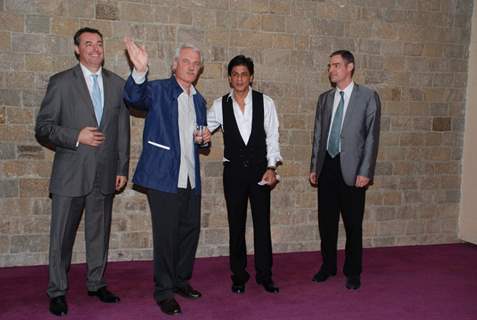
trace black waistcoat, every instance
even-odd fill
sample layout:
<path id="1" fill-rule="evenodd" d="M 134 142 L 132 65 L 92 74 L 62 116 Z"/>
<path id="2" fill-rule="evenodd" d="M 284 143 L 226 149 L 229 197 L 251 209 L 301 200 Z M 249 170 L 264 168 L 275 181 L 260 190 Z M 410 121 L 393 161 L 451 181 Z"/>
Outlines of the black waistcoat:
<path id="1" fill-rule="evenodd" d="M 232 98 L 228 94 L 222 97 L 223 125 L 224 157 L 230 161 L 232 165 L 237 165 L 245 167 L 254 166 L 266 166 L 267 162 L 266 155 L 266 136 L 264 128 L 264 117 L 263 94 L 256 91 L 252 91 L 252 101 L 253 105 L 252 122 L 252 127 L 250 137 L 246 146 L 240 134 L 234 114 Z"/>

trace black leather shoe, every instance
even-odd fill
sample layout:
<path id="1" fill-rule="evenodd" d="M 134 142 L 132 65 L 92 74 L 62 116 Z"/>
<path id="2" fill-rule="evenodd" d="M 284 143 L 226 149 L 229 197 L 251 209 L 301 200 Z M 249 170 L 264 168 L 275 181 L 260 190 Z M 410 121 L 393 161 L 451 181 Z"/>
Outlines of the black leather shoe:
<path id="1" fill-rule="evenodd" d="M 231 288 L 231 291 L 234 293 L 239 294 L 243 294 L 245 291 L 245 284 L 238 283 L 234 283 Z"/>
<path id="2" fill-rule="evenodd" d="M 50 313 L 51 313 L 57 316 L 62 316 L 67 314 L 68 310 L 67 304 L 66 301 L 65 296 L 59 296 L 50 299 L 49 309 Z"/>
<path id="3" fill-rule="evenodd" d="M 181 309 L 180 306 L 174 298 L 167 298 L 165 299 L 157 302 L 162 312 L 168 315 L 176 315 L 181 313 Z"/>
<path id="4" fill-rule="evenodd" d="M 265 281 L 267 282 L 262 282 L 258 284 L 262 285 L 265 290 L 266 291 L 270 293 L 279 293 L 279 288 L 274 285 L 273 281 Z"/>
<path id="5" fill-rule="evenodd" d="M 188 284 L 184 287 L 178 288 L 175 289 L 175 292 L 183 297 L 191 299 L 197 299 L 201 297 L 202 295 L 200 292 L 194 289 Z"/>
<path id="6" fill-rule="evenodd" d="M 330 276 L 334 276 L 337 274 L 335 273 L 329 273 L 325 271 L 321 270 L 319 272 L 315 274 L 312 280 L 312 281 L 317 282 L 323 282 L 327 280 Z"/>
<path id="7" fill-rule="evenodd" d="M 355 290 L 359 288 L 360 288 L 361 285 L 360 276 L 349 276 L 348 278 L 347 276 L 346 287 L 346 288 L 350 289 L 354 289 Z"/>
<path id="8" fill-rule="evenodd" d="M 88 296 L 95 296 L 99 298 L 99 300 L 105 303 L 116 303 L 120 301 L 120 298 L 108 290 L 107 289 L 106 287 L 102 287 L 96 291 L 88 291 Z"/>

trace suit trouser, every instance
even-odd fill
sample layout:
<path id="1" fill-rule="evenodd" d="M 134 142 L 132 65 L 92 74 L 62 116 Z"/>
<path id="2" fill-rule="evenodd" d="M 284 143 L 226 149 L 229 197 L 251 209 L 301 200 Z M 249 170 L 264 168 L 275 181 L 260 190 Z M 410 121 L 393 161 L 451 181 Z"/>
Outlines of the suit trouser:
<path id="1" fill-rule="evenodd" d="M 153 237 L 154 267 L 154 279 L 155 283 L 154 298 L 159 301 L 172 297 L 174 293 L 174 289 L 186 286 L 192 275 L 194 260 L 198 244 L 200 229 L 200 193 L 197 193 L 189 187 L 186 189 L 179 188 L 177 193 L 169 193 L 148 189 L 147 194 L 151 212 Z"/>
<path id="2" fill-rule="evenodd" d="M 77 230 L 81 220 L 83 208 L 85 212 L 85 222 L 84 226 L 87 270 L 87 289 L 93 292 L 106 285 L 103 277 L 107 261 L 110 233 L 113 198 L 114 194 L 105 195 L 101 193 L 99 186 L 95 185 L 91 193 L 85 196 L 73 197 L 52 194 L 52 214 L 50 230 L 49 269 L 49 280 L 47 293 L 51 298 L 64 295 L 68 288 L 68 281 L 67 274 L 71 264 L 72 252 Z"/>
<path id="3" fill-rule="evenodd" d="M 365 204 L 365 188 L 359 188 L 352 186 L 347 186 L 343 180 L 340 162 L 340 154 L 332 159 L 327 152 L 321 173 L 318 182 L 318 214 L 319 229 L 321 241 L 321 254 L 323 260 L 321 270 L 332 274 L 336 274 L 337 266 L 337 248 L 339 217 L 341 213 L 346 234 L 345 257 L 345 261 L 343 271 L 346 276 L 353 276 L 360 275 L 362 270 L 362 226 Z"/>
<path id="4" fill-rule="evenodd" d="M 266 166 L 252 167 L 234 166 L 230 163 L 224 162 L 223 184 L 228 216 L 229 232 L 230 266 L 232 273 L 232 281 L 235 283 L 244 283 L 249 279 L 249 275 L 246 269 L 247 263 L 245 233 L 246 227 L 247 207 L 248 199 L 250 199 L 254 236 L 254 254 L 256 274 L 256 281 L 260 283 L 270 281 L 272 276 L 272 252 L 270 222 L 270 187 L 257 185 L 266 170 Z"/>

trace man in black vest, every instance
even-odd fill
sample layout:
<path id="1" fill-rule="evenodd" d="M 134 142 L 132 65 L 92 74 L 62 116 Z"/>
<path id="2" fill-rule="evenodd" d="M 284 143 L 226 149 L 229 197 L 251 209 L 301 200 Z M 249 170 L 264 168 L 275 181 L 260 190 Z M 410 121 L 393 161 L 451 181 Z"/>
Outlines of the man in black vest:
<path id="1" fill-rule="evenodd" d="M 224 146 L 224 168 L 223 177 L 224 191 L 228 214 L 229 232 L 230 263 L 233 284 L 232 291 L 237 294 L 245 292 L 245 284 L 250 277 L 246 269 L 247 262 L 246 251 L 245 232 L 248 200 L 250 199 L 254 231 L 254 241 L 256 282 L 264 287 L 267 292 L 278 293 L 280 289 L 274 285 L 272 278 L 272 250 L 270 226 L 270 193 L 277 183 L 276 167 L 282 160 L 279 148 L 278 120 L 275 105 L 271 98 L 251 89 L 254 72 L 253 59 L 240 55 L 233 58 L 228 65 L 228 77 L 231 88 L 231 92 L 222 97 L 215 100 L 213 105 L 209 110 L 207 119 L 208 127 L 211 132 L 221 127 L 223 132 Z"/>

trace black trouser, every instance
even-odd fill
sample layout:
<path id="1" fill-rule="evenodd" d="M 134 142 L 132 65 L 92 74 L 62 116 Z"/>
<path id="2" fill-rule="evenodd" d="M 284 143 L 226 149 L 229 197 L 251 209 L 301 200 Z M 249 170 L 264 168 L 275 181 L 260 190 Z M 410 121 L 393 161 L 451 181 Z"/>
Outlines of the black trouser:
<path id="1" fill-rule="evenodd" d="M 200 194 L 189 188 L 181 189 L 176 193 L 170 193 L 149 189 L 147 194 L 151 212 L 153 237 L 154 267 L 154 275 L 155 287 L 154 296 L 157 301 L 172 297 L 175 288 L 185 287 L 192 275 L 193 265 L 199 238 L 200 228 Z"/>
<path id="2" fill-rule="evenodd" d="M 347 186 L 344 181 L 342 176 L 340 162 L 340 154 L 333 159 L 327 154 L 318 182 L 318 215 L 319 229 L 321 241 L 321 253 L 323 261 L 321 270 L 330 273 L 335 274 L 337 269 L 337 248 L 339 217 L 341 213 L 346 234 L 345 261 L 343 271 L 346 276 L 353 276 L 360 275 L 362 270 L 362 225 L 365 203 L 365 188 L 357 188 L 353 186 Z"/>
<path id="3" fill-rule="evenodd" d="M 224 162 L 223 184 L 228 216 L 229 232 L 230 266 L 232 273 L 232 281 L 235 283 L 244 283 L 249 279 L 249 275 L 246 269 L 247 263 L 245 234 L 248 198 L 250 200 L 253 223 L 254 245 L 254 252 L 256 275 L 256 281 L 260 283 L 270 281 L 272 274 L 271 270 L 272 266 L 272 252 L 270 222 L 270 188 L 267 186 L 262 186 L 258 185 L 266 169 L 266 165 L 256 167 L 251 167 L 235 166 L 228 162 Z"/>

